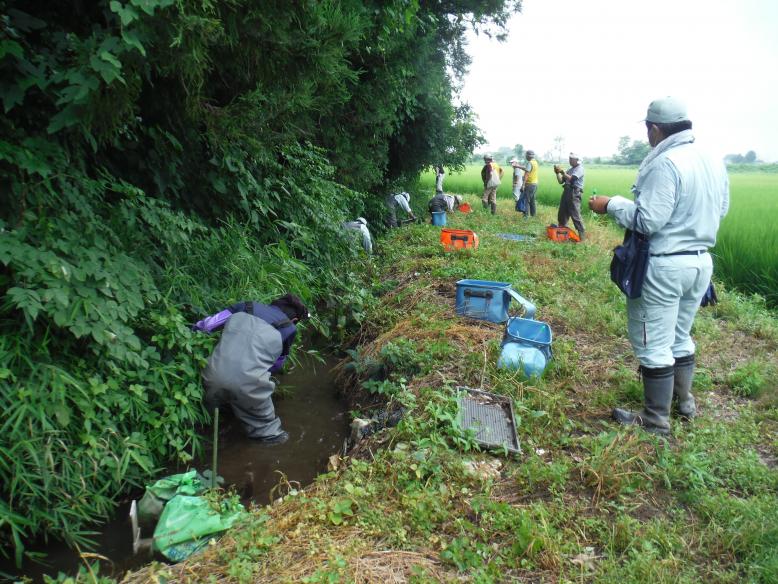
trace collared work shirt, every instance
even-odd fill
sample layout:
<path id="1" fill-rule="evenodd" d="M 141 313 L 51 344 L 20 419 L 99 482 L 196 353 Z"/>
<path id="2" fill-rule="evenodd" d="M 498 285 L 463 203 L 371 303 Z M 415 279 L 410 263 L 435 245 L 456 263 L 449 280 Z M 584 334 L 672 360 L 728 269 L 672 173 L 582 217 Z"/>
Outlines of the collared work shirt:
<path id="1" fill-rule="evenodd" d="M 583 191 L 584 185 L 584 172 L 583 165 L 579 163 L 577 166 L 571 167 L 566 171 L 566 175 L 570 175 L 570 179 L 569 184 L 572 188 L 578 190 Z"/>
<path id="2" fill-rule="evenodd" d="M 669 137 L 670 146 L 660 153 L 641 170 L 633 190 L 635 202 L 619 196 L 611 198 L 606 211 L 623 227 L 631 229 L 637 212 L 636 230 L 650 236 L 651 255 L 668 254 L 684 251 L 706 250 L 714 246 L 719 225 L 729 208 L 729 180 L 723 163 L 706 154 L 695 144 L 689 130 Z"/>

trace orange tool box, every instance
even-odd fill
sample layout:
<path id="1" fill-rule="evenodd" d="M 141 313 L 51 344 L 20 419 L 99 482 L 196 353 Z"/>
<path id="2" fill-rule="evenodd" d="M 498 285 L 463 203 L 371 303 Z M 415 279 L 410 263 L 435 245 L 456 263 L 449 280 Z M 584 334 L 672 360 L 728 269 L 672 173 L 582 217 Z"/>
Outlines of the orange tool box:
<path id="1" fill-rule="evenodd" d="M 443 246 L 448 250 L 468 248 L 478 249 L 479 242 L 477 234 L 471 230 L 461 230 L 457 229 L 443 228 L 441 231 L 440 240 Z"/>
<path id="2" fill-rule="evenodd" d="M 580 237 L 575 231 L 567 227 L 562 227 L 555 225 L 549 225 L 547 228 L 547 235 L 550 240 L 557 242 L 565 242 L 569 241 L 576 242 L 580 242 Z"/>

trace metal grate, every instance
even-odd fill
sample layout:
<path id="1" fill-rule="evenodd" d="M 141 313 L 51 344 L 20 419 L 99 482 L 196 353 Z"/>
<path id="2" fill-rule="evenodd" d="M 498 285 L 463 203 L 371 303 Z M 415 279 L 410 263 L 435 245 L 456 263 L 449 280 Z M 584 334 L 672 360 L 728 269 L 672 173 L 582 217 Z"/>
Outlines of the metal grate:
<path id="1" fill-rule="evenodd" d="M 506 448 L 509 452 L 520 453 L 520 447 L 517 435 L 512 403 L 509 398 L 491 393 L 465 387 L 457 387 L 460 391 L 459 404 L 460 420 L 464 429 L 474 431 L 476 443 L 487 448 L 500 449 Z"/>
<path id="2" fill-rule="evenodd" d="M 520 234 L 507 233 L 497 233 L 496 236 L 504 239 L 518 241 L 534 241 L 536 236 L 532 235 Z"/>

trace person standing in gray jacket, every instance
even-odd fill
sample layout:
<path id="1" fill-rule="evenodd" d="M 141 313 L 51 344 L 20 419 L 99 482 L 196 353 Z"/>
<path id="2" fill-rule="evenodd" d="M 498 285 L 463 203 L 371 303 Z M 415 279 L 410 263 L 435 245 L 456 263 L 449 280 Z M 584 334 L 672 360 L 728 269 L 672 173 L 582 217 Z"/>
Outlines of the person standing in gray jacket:
<path id="1" fill-rule="evenodd" d="M 640 365 L 644 388 L 644 407 L 639 413 L 617 408 L 612 415 L 620 424 L 638 424 L 654 434 L 667 435 L 670 431 L 669 417 L 674 394 L 678 399 L 678 411 L 682 417 L 691 418 L 696 415 L 696 404 L 691 390 L 695 365 L 695 344 L 689 334 L 700 302 L 708 287 L 713 269 L 712 259 L 707 250 L 715 245 L 720 222 L 729 209 L 729 181 L 723 163 L 702 151 L 696 144 L 685 105 L 675 97 L 654 100 L 650 105 L 645 120 L 649 142 L 653 149 L 639 167 L 636 183 L 633 187 L 634 201 L 621 197 L 592 197 L 589 201 L 590 209 L 596 213 L 610 215 L 622 227 L 635 230 L 649 237 L 650 255 L 641 297 L 627 300 L 629 339 Z"/>
<path id="2" fill-rule="evenodd" d="M 582 242 L 585 238 L 585 231 L 581 213 L 581 202 L 584 185 L 584 171 L 580 156 L 572 152 L 568 155 L 570 167 L 566 172 L 558 165 L 553 166 L 559 183 L 564 185 L 558 211 L 558 224 L 564 228 L 567 224 L 568 220 L 572 220 Z"/>

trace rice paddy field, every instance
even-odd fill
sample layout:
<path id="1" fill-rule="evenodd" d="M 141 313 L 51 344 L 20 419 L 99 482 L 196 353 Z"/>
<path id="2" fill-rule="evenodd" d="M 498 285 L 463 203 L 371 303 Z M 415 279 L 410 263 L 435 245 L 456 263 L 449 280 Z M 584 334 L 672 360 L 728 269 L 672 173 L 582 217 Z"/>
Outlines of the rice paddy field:
<path id="1" fill-rule="evenodd" d="M 743 291 L 763 296 L 771 307 L 778 307 L 778 173 L 739 169 L 730 172 L 731 196 L 730 210 L 721 225 L 717 244 L 714 250 L 716 275 L 718 280 Z M 636 168 L 601 165 L 586 165 L 584 201 L 584 221 L 590 214 L 585 201 L 593 194 L 630 196 L 630 189 L 636 174 Z M 483 189 L 480 174 L 481 165 L 470 165 L 462 173 L 448 173 L 444 184 L 445 192 L 479 194 Z M 553 174 L 552 163 L 541 165 L 538 198 L 540 204 L 557 206 L 561 190 Z M 512 202 L 510 168 L 505 164 L 506 175 L 498 191 L 498 198 Z M 420 188 L 429 190 L 431 197 L 434 190 L 434 176 L 429 172 L 421 178 Z"/>

